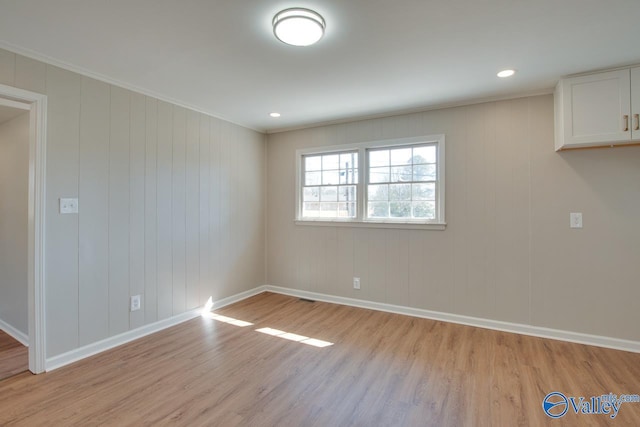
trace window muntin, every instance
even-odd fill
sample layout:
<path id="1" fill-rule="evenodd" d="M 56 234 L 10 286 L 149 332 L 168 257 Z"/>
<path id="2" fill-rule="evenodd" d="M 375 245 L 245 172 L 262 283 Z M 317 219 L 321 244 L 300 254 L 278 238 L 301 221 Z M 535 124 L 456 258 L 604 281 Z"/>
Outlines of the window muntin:
<path id="1" fill-rule="evenodd" d="M 366 215 L 368 219 L 403 220 L 428 220 L 432 221 L 436 219 L 437 189 L 437 145 L 433 143 L 396 147 L 371 148 L 366 150 L 368 158 L 367 193 Z"/>
<path id="2" fill-rule="evenodd" d="M 349 151 L 321 154 L 302 155 L 303 176 L 302 185 L 302 218 L 345 219 L 357 217 L 358 152 L 355 150 Z"/>

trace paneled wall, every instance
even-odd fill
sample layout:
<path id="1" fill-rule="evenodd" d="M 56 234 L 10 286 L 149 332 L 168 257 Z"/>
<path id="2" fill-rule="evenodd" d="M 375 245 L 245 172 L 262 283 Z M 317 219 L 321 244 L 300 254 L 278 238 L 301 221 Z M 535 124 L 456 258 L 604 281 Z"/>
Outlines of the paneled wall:
<path id="1" fill-rule="evenodd" d="M 555 153 L 553 138 L 553 96 L 547 95 L 306 129 L 269 135 L 267 153 L 268 184 L 267 265 L 268 284 L 410 307 L 640 341 L 638 305 L 640 298 L 640 189 L 640 147 L 575 151 Z M 294 224 L 295 149 L 441 133 L 446 134 L 446 231 L 307 226 Z M 569 228 L 569 212 L 583 212 L 585 228 L 578 230 Z M 362 290 L 353 290 L 352 277 L 360 277 Z"/>
<path id="2" fill-rule="evenodd" d="M 28 198 L 29 148 L 29 113 L 24 111 L 21 115 L 0 124 L 0 320 L 26 336 L 28 335 L 28 234 Z"/>
<path id="3" fill-rule="evenodd" d="M 201 306 L 211 296 L 216 300 L 264 284 L 265 144 L 263 135 L 227 122 L 5 51 L 0 49 L 0 83 L 46 94 L 48 99 L 46 242 L 46 322 L 47 358 L 76 348 Z M 79 197 L 79 215 L 59 215 L 58 210 L 59 197 Z M 129 313 L 129 296 L 142 294 L 142 310 Z"/>

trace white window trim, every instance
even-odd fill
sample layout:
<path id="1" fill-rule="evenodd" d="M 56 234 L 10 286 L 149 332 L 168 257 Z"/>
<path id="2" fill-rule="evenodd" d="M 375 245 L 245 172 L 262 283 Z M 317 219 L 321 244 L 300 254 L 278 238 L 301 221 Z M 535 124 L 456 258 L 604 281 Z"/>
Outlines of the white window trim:
<path id="1" fill-rule="evenodd" d="M 445 134 L 440 134 L 423 136 L 364 142 L 348 144 L 307 148 L 296 150 L 295 157 L 296 172 L 295 193 L 295 215 L 294 220 L 296 225 L 327 226 L 340 226 L 378 228 L 426 229 L 433 230 L 444 230 L 446 226 L 445 217 L 445 190 Z M 436 143 L 438 147 L 437 152 L 437 194 L 436 198 L 437 204 L 437 221 L 375 219 L 365 218 L 366 174 L 369 166 L 366 149 L 408 145 L 420 143 Z M 358 150 L 358 180 L 357 215 L 354 219 L 349 218 L 329 219 L 325 218 L 317 219 L 302 217 L 302 178 L 301 174 L 303 156 L 318 154 L 328 154 L 342 151 Z"/>

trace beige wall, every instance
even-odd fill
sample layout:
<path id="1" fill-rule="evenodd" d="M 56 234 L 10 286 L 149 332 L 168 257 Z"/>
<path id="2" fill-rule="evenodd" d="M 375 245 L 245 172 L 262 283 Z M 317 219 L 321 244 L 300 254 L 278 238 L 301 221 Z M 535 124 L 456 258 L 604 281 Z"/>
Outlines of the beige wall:
<path id="1" fill-rule="evenodd" d="M 28 183 L 29 161 L 29 113 L 26 112 L 11 120 L 0 124 L 0 320 L 28 336 L 27 264 L 28 258 Z"/>
<path id="2" fill-rule="evenodd" d="M 5 51 L 0 50 L 0 83 L 46 94 L 48 98 L 46 240 L 45 286 L 47 358 L 198 307 L 211 295 L 214 300 L 260 286 L 264 281 L 264 204 L 265 144 L 263 135 L 229 123 Z M 79 197 L 79 215 L 60 215 L 57 210 L 59 197 Z M 142 310 L 129 313 L 129 296 L 142 294 Z"/>
<path id="3" fill-rule="evenodd" d="M 272 285 L 457 314 L 640 341 L 638 305 L 640 298 L 640 165 L 640 147 L 576 151 L 555 153 L 553 137 L 553 99 L 548 95 L 327 126 L 269 135 L 267 146 L 268 239 L 267 254 L 268 283 Z M 295 150 L 299 148 L 442 133 L 446 134 L 446 231 L 294 226 Z M 569 229 L 569 212 L 583 212 L 584 229 Z M 352 290 L 353 276 L 361 277 L 361 291 Z"/>

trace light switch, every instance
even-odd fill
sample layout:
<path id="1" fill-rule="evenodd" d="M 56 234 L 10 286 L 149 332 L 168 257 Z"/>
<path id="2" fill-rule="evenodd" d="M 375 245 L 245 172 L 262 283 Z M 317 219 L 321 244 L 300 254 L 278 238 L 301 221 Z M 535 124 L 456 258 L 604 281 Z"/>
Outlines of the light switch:
<path id="1" fill-rule="evenodd" d="M 570 227 L 573 228 L 583 228 L 583 224 L 582 213 L 570 213 Z"/>
<path id="2" fill-rule="evenodd" d="M 60 213 L 63 214 L 73 214 L 78 213 L 78 199 L 76 198 L 60 198 L 59 200 L 60 204 L 59 209 L 60 207 Z"/>

